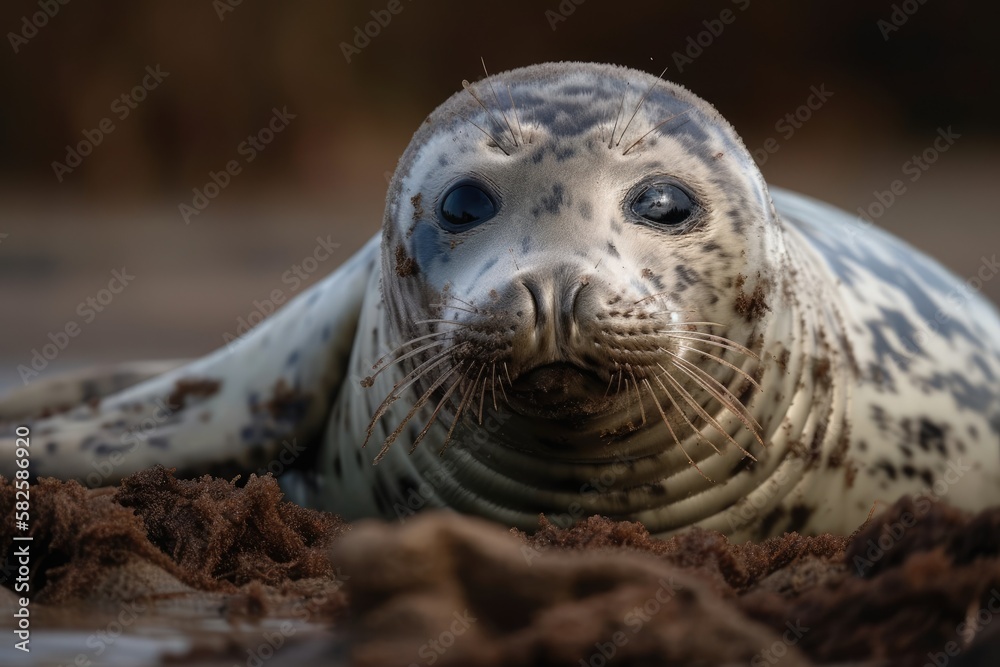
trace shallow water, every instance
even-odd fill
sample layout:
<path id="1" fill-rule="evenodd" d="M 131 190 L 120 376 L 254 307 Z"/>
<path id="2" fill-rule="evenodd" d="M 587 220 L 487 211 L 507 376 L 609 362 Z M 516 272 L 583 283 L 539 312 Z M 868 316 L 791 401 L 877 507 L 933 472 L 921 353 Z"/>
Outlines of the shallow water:
<path id="1" fill-rule="evenodd" d="M 320 664 L 338 665 L 347 664 L 335 652 L 336 640 L 326 626 L 294 619 L 269 618 L 256 622 L 230 622 L 208 609 L 198 612 L 189 609 L 135 611 L 143 607 L 124 603 L 118 611 L 86 607 L 57 609 L 33 607 L 29 653 L 16 649 L 11 638 L 13 627 L 9 614 L 4 614 L 3 631 L 4 641 L 0 648 L 0 665 L 29 665 L 41 667 L 149 667 L 170 664 L 216 666 L 279 667 L 283 665 Z"/>

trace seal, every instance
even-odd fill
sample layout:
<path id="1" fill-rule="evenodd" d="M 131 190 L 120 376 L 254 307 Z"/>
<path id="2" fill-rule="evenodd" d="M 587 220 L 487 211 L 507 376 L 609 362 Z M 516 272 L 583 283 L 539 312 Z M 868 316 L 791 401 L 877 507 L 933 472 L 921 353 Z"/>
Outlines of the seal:
<path id="1" fill-rule="evenodd" d="M 714 108 L 676 83 L 610 64 L 550 63 L 510 71 L 469 84 L 436 109 L 415 134 L 390 183 L 382 231 L 344 265 L 240 340 L 201 359 L 32 424 L 31 473 L 106 483 L 158 462 L 178 467 L 181 474 L 271 468 L 292 498 L 345 516 L 403 518 L 423 508 L 448 507 L 531 530 L 542 513 L 567 523 L 594 514 L 641 522 L 658 535 L 698 524 L 746 541 L 787 531 L 847 533 L 863 522 L 878 502 L 925 492 L 968 510 L 1000 502 L 1000 314 L 930 257 L 826 204 L 767 185 L 738 135 Z M 11 474 L 14 426 L 42 404 L 46 392 L 35 388 L 32 400 L 6 400 L 3 472 Z"/>

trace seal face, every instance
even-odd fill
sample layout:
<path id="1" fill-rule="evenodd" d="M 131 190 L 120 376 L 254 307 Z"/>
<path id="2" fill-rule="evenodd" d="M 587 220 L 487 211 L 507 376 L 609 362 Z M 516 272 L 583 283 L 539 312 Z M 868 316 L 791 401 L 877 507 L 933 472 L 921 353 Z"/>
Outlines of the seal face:
<path id="1" fill-rule="evenodd" d="M 767 186 L 734 129 L 712 107 L 676 84 L 632 70 L 604 65 L 559 62 L 514 70 L 467 85 L 431 114 L 404 153 L 389 189 L 382 234 L 343 267 L 280 312 L 239 345 L 104 399 L 96 410 L 81 409 L 41 424 L 58 446 L 80 457 L 39 463 L 37 471 L 78 476 L 159 399 L 199 381 L 217 382 L 214 394 L 185 392 L 154 431 L 164 459 L 193 471 L 224 459 L 243 466 L 281 456 L 290 441 L 316 441 L 306 471 L 282 477 L 292 496 L 345 515 L 403 518 L 425 507 L 450 507 L 530 529 L 541 512 L 566 523 L 595 513 L 642 522 L 658 534 L 697 524 L 744 539 L 792 530 L 848 532 L 864 521 L 875 501 L 928 490 L 964 508 L 1000 502 L 1000 317 L 983 299 L 966 293 L 961 309 L 949 298 L 962 284 L 932 261 L 884 233 L 858 229 L 848 214 Z M 129 447 L 114 474 L 161 459 L 148 445 Z"/>

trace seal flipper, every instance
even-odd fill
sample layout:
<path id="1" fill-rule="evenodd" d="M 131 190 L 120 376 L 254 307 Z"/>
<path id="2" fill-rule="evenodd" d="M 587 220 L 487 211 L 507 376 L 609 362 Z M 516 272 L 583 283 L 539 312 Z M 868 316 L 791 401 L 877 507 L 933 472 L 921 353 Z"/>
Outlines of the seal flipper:
<path id="1" fill-rule="evenodd" d="M 115 482 L 124 476 L 159 463 L 183 472 L 204 472 L 221 468 L 255 471 L 280 453 L 297 455 L 314 434 L 321 431 L 347 370 L 350 352 L 369 276 L 378 268 L 380 238 L 378 234 L 341 267 L 289 303 L 249 333 L 202 358 L 104 398 L 49 417 L 20 423 L 7 418 L 0 424 L 0 474 L 11 477 L 16 468 L 14 455 L 17 426 L 30 428 L 30 470 L 32 475 L 81 480 L 91 487 Z"/>

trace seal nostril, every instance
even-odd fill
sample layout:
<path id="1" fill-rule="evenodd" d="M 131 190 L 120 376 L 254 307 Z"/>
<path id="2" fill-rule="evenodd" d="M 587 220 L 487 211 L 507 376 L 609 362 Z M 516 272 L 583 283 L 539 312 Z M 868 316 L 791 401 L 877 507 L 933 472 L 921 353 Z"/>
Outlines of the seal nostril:
<path id="1" fill-rule="evenodd" d="M 579 297 L 584 288 L 588 286 L 590 282 L 589 277 L 584 276 L 575 284 L 570 293 L 570 306 L 569 313 L 572 321 L 577 321 L 578 305 Z"/>
<path id="2" fill-rule="evenodd" d="M 532 313 L 536 326 L 542 326 L 546 318 L 542 305 L 542 300 L 541 288 L 537 281 L 529 277 L 519 281 L 531 297 Z"/>

